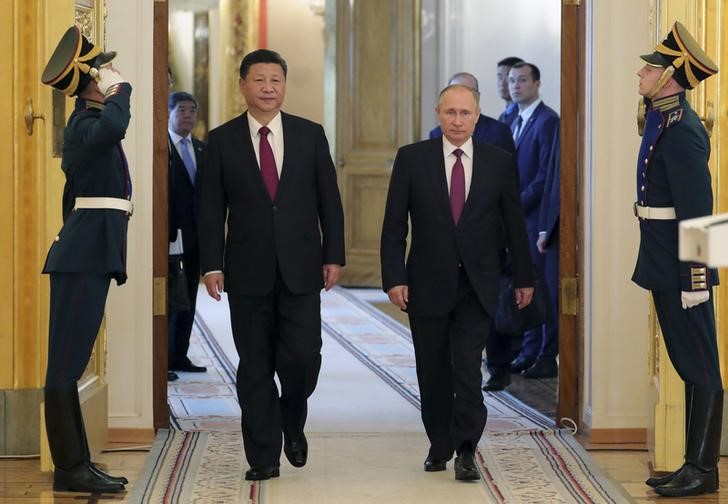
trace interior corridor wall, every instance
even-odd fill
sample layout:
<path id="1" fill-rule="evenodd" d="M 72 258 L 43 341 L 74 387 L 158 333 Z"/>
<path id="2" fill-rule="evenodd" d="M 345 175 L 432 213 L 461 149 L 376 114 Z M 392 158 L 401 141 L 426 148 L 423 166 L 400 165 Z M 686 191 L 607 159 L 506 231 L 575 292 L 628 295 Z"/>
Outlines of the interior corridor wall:
<path id="1" fill-rule="evenodd" d="M 107 0 L 106 47 L 119 52 L 114 64 L 133 87 L 131 102 L 131 120 L 123 144 L 129 165 L 133 187 L 134 214 L 129 223 L 127 268 L 129 279 L 125 285 L 118 287 L 112 282 L 106 309 L 108 344 L 109 426 L 119 428 L 151 428 L 153 424 L 152 411 L 152 153 L 152 127 L 153 15 L 154 2 L 146 0 Z"/>
<path id="2" fill-rule="evenodd" d="M 478 78 L 481 92 L 481 110 L 486 115 L 497 118 L 504 108 L 504 101 L 499 98 L 496 86 L 496 63 L 505 57 L 517 56 L 538 66 L 541 72 L 541 96 L 547 105 L 560 112 L 560 37 L 561 33 L 560 0 L 422 0 L 422 84 L 421 135 L 424 139 L 436 122 L 434 109 L 439 91 L 445 86 L 450 76 L 457 72 L 464 71 L 472 73 Z"/>
<path id="3" fill-rule="evenodd" d="M 654 44 L 650 34 L 650 3 L 627 0 L 613 0 L 609 2 L 586 1 L 587 19 L 585 149 L 585 174 L 582 190 L 585 223 L 583 296 L 584 300 L 584 421 L 594 429 L 646 428 L 648 408 L 647 358 L 648 294 L 630 281 L 639 242 L 638 225 L 632 213 L 632 204 L 635 198 L 636 159 L 640 141 L 636 125 L 638 78 L 635 73 L 643 66 L 638 56 L 651 51 Z"/>

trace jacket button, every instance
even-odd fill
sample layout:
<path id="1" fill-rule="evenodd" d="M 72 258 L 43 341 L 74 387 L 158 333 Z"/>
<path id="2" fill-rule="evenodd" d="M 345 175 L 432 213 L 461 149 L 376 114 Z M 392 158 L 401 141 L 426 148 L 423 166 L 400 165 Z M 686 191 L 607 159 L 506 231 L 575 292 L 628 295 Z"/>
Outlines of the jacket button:
<path id="1" fill-rule="evenodd" d="M 61 239 L 60 238 L 57 234 L 57 236 L 55 236 L 54 241 L 57 242 Z"/>
<path id="2" fill-rule="evenodd" d="M 645 165 L 649 164 L 648 163 L 648 159 L 645 159 L 644 162 Z"/>
<path id="3" fill-rule="evenodd" d="M 274 206 L 272 207 L 273 211 L 277 211 L 277 206 Z"/>
<path id="4" fill-rule="evenodd" d="M 641 187 L 641 191 L 643 191 L 644 193 L 645 187 L 643 184 Z"/>
<path id="5" fill-rule="evenodd" d="M 653 150 L 653 146 L 651 145 L 649 148 L 650 152 L 651 151 Z"/>

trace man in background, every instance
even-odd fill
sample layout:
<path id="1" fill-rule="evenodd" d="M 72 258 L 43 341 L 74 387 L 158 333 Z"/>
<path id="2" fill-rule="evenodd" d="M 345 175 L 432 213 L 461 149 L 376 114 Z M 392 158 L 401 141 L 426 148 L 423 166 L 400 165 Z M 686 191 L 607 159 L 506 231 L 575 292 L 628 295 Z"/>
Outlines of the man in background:
<path id="1" fill-rule="evenodd" d="M 498 92 L 501 99 L 505 100 L 505 109 L 499 116 L 498 120 L 510 127 L 518 114 L 518 106 L 513 101 L 510 95 L 509 82 L 509 73 L 512 66 L 523 61 L 520 57 L 507 57 L 498 62 L 496 79 Z"/>
<path id="2" fill-rule="evenodd" d="M 168 99 L 169 185 L 169 242 L 175 242 L 181 235 L 184 271 L 186 276 L 190 310 L 170 312 L 168 316 L 168 325 L 169 369 L 168 380 L 172 381 L 178 378 L 175 371 L 192 372 L 205 372 L 207 368 L 193 364 L 187 356 L 196 307 L 196 300 L 200 274 L 199 246 L 196 217 L 196 171 L 203 169 L 205 161 L 205 144 L 191 136 L 197 120 L 197 102 L 191 94 L 184 92 L 171 93 Z"/>
<path id="3" fill-rule="evenodd" d="M 539 96 L 540 82 L 540 70 L 533 64 L 522 62 L 514 64 L 509 73 L 509 85 L 510 95 L 518 109 L 518 115 L 513 123 L 513 135 L 516 145 L 516 161 L 520 175 L 521 201 L 526 218 L 526 223 L 532 257 L 541 282 L 549 282 L 545 269 L 545 256 L 539 252 L 538 245 L 541 207 L 548 168 L 554 162 L 553 151 L 560 121 L 558 114 L 544 103 Z M 511 372 L 523 373 L 526 378 L 549 378 L 557 376 L 558 369 L 556 359 L 558 352 L 558 320 L 555 302 L 550 302 L 545 324 L 524 333 L 520 353 L 511 364 Z M 549 290 L 556 287 L 546 285 Z M 552 181 L 557 187 L 559 181 Z"/>

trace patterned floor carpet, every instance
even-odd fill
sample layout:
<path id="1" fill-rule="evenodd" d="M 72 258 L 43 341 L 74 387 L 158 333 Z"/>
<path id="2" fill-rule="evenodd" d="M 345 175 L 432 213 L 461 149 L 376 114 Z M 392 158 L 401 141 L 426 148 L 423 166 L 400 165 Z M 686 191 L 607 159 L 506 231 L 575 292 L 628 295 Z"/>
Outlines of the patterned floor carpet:
<path id="1" fill-rule="evenodd" d="M 191 353 L 192 360 L 207 365 L 210 371 L 204 375 L 184 374 L 169 390 L 173 430 L 159 432 L 140 480 L 129 497 L 129 502 L 150 503 L 190 502 L 203 504 L 214 503 L 277 504 L 290 501 L 273 498 L 278 480 L 251 485 L 240 478 L 246 467 L 241 451 L 240 412 L 235 395 L 234 372 L 237 362 L 234 351 L 211 335 L 228 329 L 221 327 L 219 314 L 203 314 L 196 322 Z M 486 432 L 478 445 L 477 460 L 483 478 L 477 493 L 479 503 L 615 503 L 630 502 L 621 490 L 595 466 L 588 454 L 568 432 L 555 428 L 552 420 L 523 404 L 507 392 L 487 393 L 485 398 L 489 414 Z M 322 296 L 323 332 L 339 344 L 415 408 L 420 408 L 411 338 L 408 329 L 347 290 L 338 288 Z M 322 496 L 321 502 L 336 502 Z"/>

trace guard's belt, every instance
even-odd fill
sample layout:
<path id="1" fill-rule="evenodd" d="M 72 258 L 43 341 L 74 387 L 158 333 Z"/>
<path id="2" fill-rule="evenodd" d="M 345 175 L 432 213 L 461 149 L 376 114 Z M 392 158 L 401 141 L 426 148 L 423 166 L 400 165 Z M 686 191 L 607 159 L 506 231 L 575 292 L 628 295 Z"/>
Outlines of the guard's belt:
<path id="1" fill-rule="evenodd" d="M 635 202 L 633 205 L 633 211 L 635 216 L 641 219 L 654 220 L 676 220 L 676 215 L 674 207 L 652 207 L 640 206 Z"/>
<path id="2" fill-rule="evenodd" d="M 127 212 L 130 217 L 133 213 L 133 203 L 129 200 L 120 198 L 104 197 L 77 197 L 75 200 L 74 210 L 81 209 L 113 209 Z"/>

